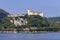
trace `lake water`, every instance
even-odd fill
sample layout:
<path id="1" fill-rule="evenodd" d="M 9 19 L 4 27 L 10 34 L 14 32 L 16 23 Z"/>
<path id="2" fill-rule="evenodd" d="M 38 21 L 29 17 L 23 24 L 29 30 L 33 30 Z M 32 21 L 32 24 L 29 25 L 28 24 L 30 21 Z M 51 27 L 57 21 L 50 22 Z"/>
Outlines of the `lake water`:
<path id="1" fill-rule="evenodd" d="M 60 33 L 58 32 L 55 32 L 51 33 L 44 33 L 36 34 L 32 34 L 20 33 L 0 33 L 0 40 L 60 40 Z"/>

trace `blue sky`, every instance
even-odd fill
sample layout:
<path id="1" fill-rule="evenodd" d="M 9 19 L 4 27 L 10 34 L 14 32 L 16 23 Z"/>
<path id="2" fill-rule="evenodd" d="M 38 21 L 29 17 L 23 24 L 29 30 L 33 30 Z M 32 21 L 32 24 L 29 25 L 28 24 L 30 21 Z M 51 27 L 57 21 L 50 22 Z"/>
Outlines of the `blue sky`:
<path id="1" fill-rule="evenodd" d="M 0 8 L 3 9 L 8 12 L 12 14 L 16 14 L 27 13 L 27 10 L 30 9 L 34 10 L 35 11 L 44 12 L 44 16 L 47 17 L 53 17 L 60 16 L 60 0 L 0 0 Z"/>

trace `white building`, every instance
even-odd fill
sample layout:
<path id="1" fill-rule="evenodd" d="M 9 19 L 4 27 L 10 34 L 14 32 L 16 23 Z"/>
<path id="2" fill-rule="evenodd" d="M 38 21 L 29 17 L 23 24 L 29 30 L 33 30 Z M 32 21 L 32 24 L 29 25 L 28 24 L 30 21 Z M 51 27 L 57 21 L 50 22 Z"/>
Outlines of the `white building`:
<path id="1" fill-rule="evenodd" d="M 37 12 L 30 10 L 28 10 L 28 15 L 38 15 L 43 17 L 43 12 Z"/>
<path id="2" fill-rule="evenodd" d="M 10 19 L 10 22 L 14 24 L 16 25 L 14 26 L 22 25 L 26 25 L 27 23 L 27 19 L 26 18 L 24 19 L 25 18 L 20 18 L 21 16 L 24 17 L 24 14 L 12 14 L 8 15 L 8 17 L 13 19 Z M 16 18 L 17 16 L 17 20 Z"/>
<path id="3" fill-rule="evenodd" d="M 14 24 L 17 26 L 20 25 L 18 26 L 22 25 L 26 25 L 27 24 L 27 20 L 22 18 L 18 18 L 20 19 L 14 20 Z"/>
<path id="4" fill-rule="evenodd" d="M 8 17 L 13 17 L 24 16 L 24 14 L 9 14 Z"/>

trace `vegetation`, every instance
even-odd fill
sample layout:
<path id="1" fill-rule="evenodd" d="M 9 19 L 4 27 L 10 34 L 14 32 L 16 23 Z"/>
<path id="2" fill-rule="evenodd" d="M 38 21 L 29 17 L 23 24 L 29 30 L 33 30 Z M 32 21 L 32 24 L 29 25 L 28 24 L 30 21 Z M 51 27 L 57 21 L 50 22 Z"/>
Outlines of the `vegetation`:
<path id="1" fill-rule="evenodd" d="M 33 27 L 47 27 L 49 25 L 46 19 L 47 18 L 42 17 L 38 15 L 37 16 L 35 15 L 31 16 L 33 15 L 29 16 L 28 17 L 28 24 L 26 25 Z"/>
<path id="2" fill-rule="evenodd" d="M 54 24 L 58 23 L 59 25 L 60 21 L 60 17 L 49 17 L 51 18 L 47 18 L 47 20 L 50 24 Z"/>
<path id="3" fill-rule="evenodd" d="M 2 29 L 2 30 L 11 28 L 15 27 L 15 25 L 11 23 L 8 17 L 3 17 L 5 18 L 0 18 L 0 29 Z"/>
<path id="4" fill-rule="evenodd" d="M 51 31 L 55 32 L 60 30 L 60 24 L 57 23 L 53 24 L 50 25 L 46 18 L 44 17 L 32 15 L 34 16 L 30 16 L 26 15 L 22 18 L 27 18 L 28 23 L 26 24 L 28 25 L 24 25 L 18 26 L 16 27 L 15 25 L 10 22 L 10 18 L 11 19 L 13 18 L 3 17 L 5 18 L 0 18 L 0 31 L 6 30 L 7 31 L 14 31 L 14 29 L 17 29 L 15 30 L 19 32 L 20 31 L 25 31 L 23 29 L 29 28 L 30 33 L 31 32 L 36 31 Z M 35 27 L 37 28 L 35 30 L 34 26 Z M 33 27 L 34 29 L 30 29 Z M 18 19 L 18 17 L 15 18 Z M 27 29 L 27 31 L 28 31 L 28 30 Z"/>
<path id="5" fill-rule="evenodd" d="M 40 17 L 42 16 L 36 15 L 32 15 L 28 16 L 27 14 L 23 17 L 24 16 L 15 17 L 15 21 L 16 20 L 20 17 L 20 18 L 27 19 L 27 22 L 29 22 L 25 25 L 18 26 L 20 25 L 16 26 L 12 23 L 11 24 L 10 20 L 14 20 L 14 19 L 10 17 L 10 18 L 6 16 L 10 13 L 5 12 L 5 11 L 0 9 L 0 31 L 14 31 L 16 28 L 16 31 L 31 31 L 29 32 L 38 31 L 36 32 L 41 31 L 46 31 L 53 32 L 51 31 L 55 32 L 60 31 L 60 17 L 52 18 Z"/>

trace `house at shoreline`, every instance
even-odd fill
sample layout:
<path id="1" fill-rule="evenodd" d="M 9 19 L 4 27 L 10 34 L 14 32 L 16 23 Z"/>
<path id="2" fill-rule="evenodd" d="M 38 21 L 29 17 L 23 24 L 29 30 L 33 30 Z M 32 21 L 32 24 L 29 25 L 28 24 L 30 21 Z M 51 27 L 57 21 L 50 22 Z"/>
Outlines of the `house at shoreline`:
<path id="1" fill-rule="evenodd" d="M 15 24 L 15 26 L 17 26 L 20 25 L 18 26 L 25 25 L 29 22 L 27 22 L 27 18 L 24 18 L 25 15 L 23 14 L 9 14 L 8 17 L 13 19 L 10 20 L 11 23 Z M 43 12 L 37 12 L 30 10 L 28 10 L 28 15 L 38 15 L 42 17 L 43 17 Z"/>

